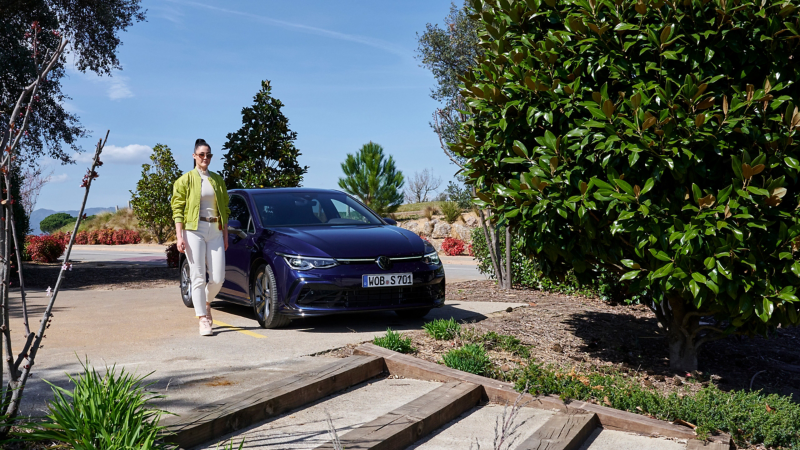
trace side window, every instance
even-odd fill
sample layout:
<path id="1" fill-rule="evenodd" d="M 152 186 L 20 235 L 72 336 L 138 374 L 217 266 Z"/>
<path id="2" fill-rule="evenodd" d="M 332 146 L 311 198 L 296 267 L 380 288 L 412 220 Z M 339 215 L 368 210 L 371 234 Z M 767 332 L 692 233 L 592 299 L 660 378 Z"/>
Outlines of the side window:
<path id="1" fill-rule="evenodd" d="M 322 223 L 327 223 L 327 218 L 325 212 L 320 203 L 317 199 L 313 199 L 311 204 L 312 206 L 312 212 L 317 219 Z"/>
<path id="2" fill-rule="evenodd" d="M 238 220 L 242 225 L 242 227 L 249 230 L 251 226 L 251 217 L 245 199 L 238 195 L 230 195 L 229 209 L 231 210 L 230 219 Z"/>

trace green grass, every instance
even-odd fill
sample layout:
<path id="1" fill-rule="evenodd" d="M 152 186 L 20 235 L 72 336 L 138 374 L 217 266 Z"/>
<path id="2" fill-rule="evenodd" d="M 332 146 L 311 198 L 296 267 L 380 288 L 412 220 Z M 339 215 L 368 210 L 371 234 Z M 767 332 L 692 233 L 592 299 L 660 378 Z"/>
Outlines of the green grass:
<path id="1" fill-rule="evenodd" d="M 142 384 L 146 376 L 137 377 L 122 369 L 118 374 L 115 367 L 106 370 L 105 376 L 101 376 L 87 363 L 82 374 L 75 378 L 68 376 L 75 389 L 71 391 L 50 384 L 55 398 L 48 404 L 49 413 L 43 422 L 30 427 L 33 433 L 21 433 L 18 437 L 28 440 L 48 440 L 61 442 L 75 449 L 95 449 L 114 450 L 133 449 L 144 450 L 167 449 L 167 445 L 156 441 L 159 432 L 163 430 L 158 424 L 163 411 L 148 407 L 146 403 L 164 397 L 145 390 L 149 385 Z"/>
<path id="2" fill-rule="evenodd" d="M 459 334 L 461 327 L 459 323 L 453 318 L 448 319 L 437 319 L 426 323 L 422 326 L 428 334 L 433 338 L 437 340 L 447 340 L 455 338 Z"/>
<path id="3" fill-rule="evenodd" d="M 487 353 L 482 344 L 467 344 L 462 347 L 450 350 L 443 357 L 443 361 L 446 366 L 455 369 L 479 375 L 485 375 L 491 370 L 491 362 Z"/>
<path id="4" fill-rule="evenodd" d="M 405 337 L 400 333 L 392 330 L 391 328 L 387 328 L 386 335 L 381 337 L 374 337 L 373 344 L 387 349 L 401 353 L 412 353 L 417 350 L 410 344 L 412 343 L 411 338 Z"/>
<path id="5" fill-rule="evenodd" d="M 481 336 L 481 340 L 487 348 L 498 348 L 525 359 L 530 358 L 530 347 L 524 344 L 517 338 L 513 336 L 499 334 L 493 331 L 491 331 Z"/>
<path id="6" fill-rule="evenodd" d="M 424 210 L 427 206 L 431 206 L 438 209 L 439 202 L 432 201 L 430 202 L 425 202 L 409 204 L 400 205 L 396 211 L 396 212 L 415 211 L 420 211 Z"/>
<path id="7" fill-rule="evenodd" d="M 694 395 L 664 394 L 643 388 L 636 381 L 625 378 L 614 372 L 575 374 L 531 363 L 516 381 L 517 390 L 522 390 L 527 383 L 530 394 L 539 395 L 555 394 L 563 398 L 587 401 L 592 400 L 621 410 L 651 415 L 664 420 L 680 419 L 696 425 L 698 434 L 704 436 L 717 430 L 730 433 L 738 446 L 763 445 L 773 448 L 800 448 L 800 406 L 789 396 L 742 391 L 725 392 L 712 385 L 703 388 Z"/>

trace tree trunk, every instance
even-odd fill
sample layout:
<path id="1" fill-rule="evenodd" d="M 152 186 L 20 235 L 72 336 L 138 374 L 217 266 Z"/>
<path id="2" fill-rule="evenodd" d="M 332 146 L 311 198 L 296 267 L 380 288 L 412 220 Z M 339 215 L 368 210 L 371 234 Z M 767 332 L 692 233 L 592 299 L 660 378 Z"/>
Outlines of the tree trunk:
<path id="1" fill-rule="evenodd" d="M 697 351 L 693 337 L 692 331 L 699 325 L 699 317 L 691 314 L 688 320 L 683 299 L 679 297 L 670 297 L 669 303 L 672 319 L 669 325 L 668 332 L 670 368 L 684 372 L 690 372 L 696 370 L 698 365 L 697 358 Z"/>
<path id="2" fill-rule="evenodd" d="M 477 209 L 486 242 L 487 247 L 493 267 L 494 273 L 500 287 L 503 288 L 504 284 L 503 285 L 502 261 L 500 260 L 499 245 L 497 242 L 496 234 L 491 227 L 491 224 L 488 217 L 484 217 L 483 210 Z"/>
<path id="3" fill-rule="evenodd" d="M 511 256 L 511 236 L 510 227 L 507 222 L 505 229 L 506 241 L 506 249 L 505 255 L 506 259 L 505 282 L 506 289 L 512 289 L 512 279 Z"/>
<path id="4" fill-rule="evenodd" d="M 670 330 L 668 337 L 669 341 L 669 351 L 670 369 L 677 370 L 683 372 L 690 372 L 696 370 L 698 366 L 697 353 L 694 343 L 684 334 L 684 330 L 680 329 Z"/>

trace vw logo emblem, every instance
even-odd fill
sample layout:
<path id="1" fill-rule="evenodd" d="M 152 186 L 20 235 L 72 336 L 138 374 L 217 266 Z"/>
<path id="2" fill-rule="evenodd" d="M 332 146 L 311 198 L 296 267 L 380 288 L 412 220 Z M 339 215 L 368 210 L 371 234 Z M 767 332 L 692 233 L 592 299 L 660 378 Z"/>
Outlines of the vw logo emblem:
<path id="1" fill-rule="evenodd" d="M 389 257 L 385 256 L 379 256 L 376 260 L 376 262 L 379 267 L 380 268 L 384 270 L 388 270 L 392 267 L 392 263 Z"/>

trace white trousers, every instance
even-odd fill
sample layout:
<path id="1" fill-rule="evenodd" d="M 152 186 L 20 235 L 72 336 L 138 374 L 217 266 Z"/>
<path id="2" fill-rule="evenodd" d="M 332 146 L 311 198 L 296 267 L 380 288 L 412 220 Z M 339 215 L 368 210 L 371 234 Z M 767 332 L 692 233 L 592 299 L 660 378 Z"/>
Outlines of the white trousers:
<path id="1" fill-rule="evenodd" d="M 193 305 L 197 316 L 207 315 L 206 302 L 214 299 L 221 289 L 225 275 L 225 255 L 223 233 L 219 228 L 217 223 L 199 221 L 197 230 L 184 230 L 184 238 L 186 245 L 186 255 L 190 265 L 190 274 Z M 208 282 L 206 282 L 206 273 L 208 273 Z"/>

